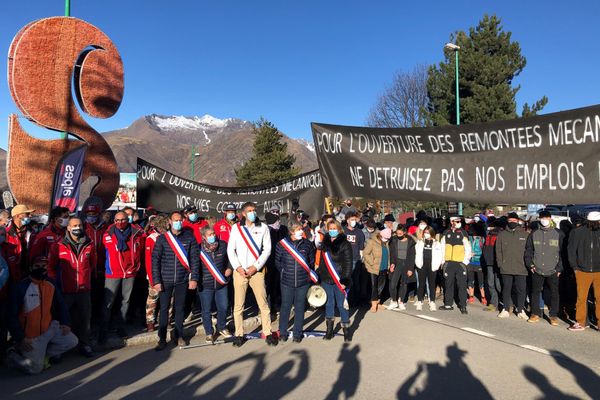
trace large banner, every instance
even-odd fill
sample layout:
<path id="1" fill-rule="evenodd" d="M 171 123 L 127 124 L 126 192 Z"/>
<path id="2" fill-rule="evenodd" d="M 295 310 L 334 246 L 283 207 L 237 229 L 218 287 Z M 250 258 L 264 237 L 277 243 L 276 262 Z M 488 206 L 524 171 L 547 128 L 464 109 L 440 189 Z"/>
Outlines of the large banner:
<path id="1" fill-rule="evenodd" d="M 81 180 L 84 167 L 84 162 L 87 146 L 81 146 L 69 152 L 60 160 L 55 171 L 52 200 L 52 208 L 58 206 L 68 208 L 72 213 L 76 210 L 79 197 L 79 193 L 81 188 Z"/>
<path id="2" fill-rule="evenodd" d="M 361 197 L 396 200 L 458 201 L 504 204 L 551 203 L 600 203 L 600 105 L 528 118 L 468 125 L 427 128 L 404 128 L 394 129 L 341 126 L 313 123 L 312 129 L 317 155 L 326 195 L 342 197 Z"/>
<path id="3" fill-rule="evenodd" d="M 234 203 L 238 208 L 247 201 L 257 202 L 257 211 L 259 215 L 264 215 L 273 205 L 278 205 L 281 213 L 287 213 L 299 208 L 315 218 L 320 218 L 324 205 L 322 181 L 319 171 L 314 171 L 303 174 L 275 185 L 235 188 L 211 186 L 185 179 L 162 169 L 138 157 L 137 162 L 137 207 L 144 208 L 151 206 L 160 211 L 169 211 L 182 209 L 189 205 L 195 205 L 201 214 L 221 216 L 225 206 L 229 203 Z"/>

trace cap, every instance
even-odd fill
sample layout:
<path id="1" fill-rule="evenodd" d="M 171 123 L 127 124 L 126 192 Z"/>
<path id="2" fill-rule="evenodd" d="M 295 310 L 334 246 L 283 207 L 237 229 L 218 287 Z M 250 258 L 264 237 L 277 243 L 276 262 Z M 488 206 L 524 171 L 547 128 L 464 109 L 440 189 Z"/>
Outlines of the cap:
<path id="1" fill-rule="evenodd" d="M 596 211 L 591 211 L 587 216 L 587 220 L 593 222 L 595 222 L 600 221 L 600 212 Z"/>
<path id="2" fill-rule="evenodd" d="M 396 221 L 393 215 L 392 214 L 389 214 L 385 215 L 385 216 L 383 221 L 386 222 L 394 222 Z"/>
<path id="3" fill-rule="evenodd" d="M 551 218 L 551 213 L 549 211 L 545 210 L 541 211 L 540 210 L 538 217 L 539 219 L 544 218 Z"/>
<path id="4" fill-rule="evenodd" d="M 29 213 L 31 213 L 35 211 L 36 210 L 30 209 L 25 205 L 23 204 L 19 204 L 12 208 L 11 213 L 11 217 L 14 217 L 20 214 Z"/>
<path id="5" fill-rule="evenodd" d="M 184 210 L 185 213 L 190 213 L 197 212 L 197 207 L 193 205 L 189 205 L 185 207 Z"/>
<path id="6" fill-rule="evenodd" d="M 510 212 L 507 216 L 508 219 L 520 219 L 520 218 L 516 212 Z"/>
<path id="7" fill-rule="evenodd" d="M 92 212 L 99 213 L 101 210 L 99 206 L 100 205 L 94 204 L 90 204 L 86 206 L 84 212 Z"/>
<path id="8" fill-rule="evenodd" d="M 460 216 L 457 214 L 451 214 L 449 217 L 449 219 L 450 221 L 455 220 L 461 220 L 461 216 Z"/>
<path id="9" fill-rule="evenodd" d="M 274 205 L 270 207 L 269 212 L 278 214 L 280 213 L 280 209 L 279 205 L 275 204 Z"/>
<path id="10" fill-rule="evenodd" d="M 388 240 L 391 238 L 392 234 L 392 233 L 391 229 L 387 228 L 380 231 L 380 233 L 381 237 Z"/>
<path id="11" fill-rule="evenodd" d="M 231 203 L 230 203 L 226 205 L 224 209 L 225 212 L 230 211 L 237 211 L 235 204 Z"/>

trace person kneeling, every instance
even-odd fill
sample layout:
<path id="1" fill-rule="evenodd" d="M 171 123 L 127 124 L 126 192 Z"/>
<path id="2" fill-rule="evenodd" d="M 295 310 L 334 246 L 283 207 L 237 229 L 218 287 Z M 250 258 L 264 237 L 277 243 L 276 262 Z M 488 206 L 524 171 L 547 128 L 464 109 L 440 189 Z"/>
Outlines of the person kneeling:
<path id="1" fill-rule="evenodd" d="M 8 356 L 9 363 L 29 374 L 39 374 L 45 367 L 47 357 L 49 362 L 58 362 L 62 354 L 78 345 L 78 338 L 71 332 L 68 311 L 64 301 L 55 285 L 47 276 L 47 257 L 39 256 L 34 259 L 31 267 L 30 276 L 22 281 L 14 288 L 9 306 L 8 324 L 10 332 L 16 344 L 15 349 L 11 351 Z"/>

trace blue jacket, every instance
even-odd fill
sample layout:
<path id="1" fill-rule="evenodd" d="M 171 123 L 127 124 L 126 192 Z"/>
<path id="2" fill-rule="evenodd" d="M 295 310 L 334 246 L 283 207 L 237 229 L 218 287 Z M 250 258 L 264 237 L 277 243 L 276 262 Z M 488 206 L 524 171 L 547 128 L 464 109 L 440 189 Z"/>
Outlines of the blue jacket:
<path id="1" fill-rule="evenodd" d="M 207 254 L 211 259 L 216 268 L 224 275 L 225 271 L 232 268 L 228 260 L 227 251 L 227 243 L 219 239 L 218 245 L 214 252 L 207 251 L 202 244 L 200 246 Z M 208 268 L 201 260 L 201 270 L 202 282 L 201 289 L 218 290 L 225 286 L 218 283 L 208 269 Z M 230 278 L 225 278 L 229 282 Z"/>
<path id="2" fill-rule="evenodd" d="M 312 282 L 308 273 L 284 247 L 280 242 L 276 244 L 275 257 L 275 265 L 280 274 L 281 280 L 281 284 L 286 286 L 295 288 L 307 285 Z M 316 250 L 312 242 L 306 239 L 302 239 L 293 241 L 287 237 L 288 242 L 300 253 L 308 264 L 310 268 L 314 268 Z"/>
<path id="3" fill-rule="evenodd" d="M 184 230 L 176 237 L 183 245 L 187 253 L 187 256 L 191 271 L 184 267 L 169 244 L 164 234 L 157 238 L 152 254 L 152 279 L 154 284 L 168 285 L 168 286 L 187 282 L 190 280 L 199 281 L 200 262 L 199 253 L 199 246 L 193 234 L 189 230 Z"/>

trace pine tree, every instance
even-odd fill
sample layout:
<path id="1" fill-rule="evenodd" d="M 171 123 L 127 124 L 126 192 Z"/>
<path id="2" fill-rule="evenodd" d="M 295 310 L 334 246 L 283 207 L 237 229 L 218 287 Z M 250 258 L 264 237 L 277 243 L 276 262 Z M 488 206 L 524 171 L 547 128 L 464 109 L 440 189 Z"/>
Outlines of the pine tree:
<path id="1" fill-rule="evenodd" d="M 515 96 L 521 85 L 513 86 L 513 79 L 520 74 L 526 65 L 526 58 L 522 55 L 519 43 L 511 40 L 511 32 L 504 31 L 499 17 L 485 15 L 476 28 L 470 28 L 468 34 L 461 30 L 452 35 L 450 41 L 460 46 L 459 55 L 459 87 L 461 123 L 474 123 L 516 118 L 517 117 Z M 455 80 L 455 55 L 453 50 L 444 49 L 445 60 L 437 66 L 430 66 L 427 86 L 429 101 L 428 124 L 438 126 L 456 123 Z M 525 102 L 521 116 L 531 116 L 542 110 L 548 100 L 545 96 L 530 106 Z"/>
<path id="2" fill-rule="evenodd" d="M 251 158 L 238 169 L 235 170 L 238 186 L 247 186 L 273 183 L 287 179 L 299 174 L 299 169 L 293 167 L 296 157 L 288 153 L 287 143 L 282 142 L 283 135 L 279 131 L 272 123 L 261 117 L 259 121 L 254 124 L 253 132 L 255 139 Z"/>

